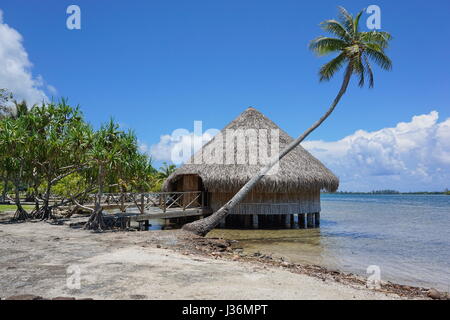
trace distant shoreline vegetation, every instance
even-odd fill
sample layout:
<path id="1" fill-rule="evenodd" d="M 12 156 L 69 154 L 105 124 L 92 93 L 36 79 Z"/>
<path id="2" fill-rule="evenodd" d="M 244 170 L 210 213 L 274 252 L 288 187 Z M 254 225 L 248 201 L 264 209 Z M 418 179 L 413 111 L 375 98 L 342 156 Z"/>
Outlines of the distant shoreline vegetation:
<path id="1" fill-rule="evenodd" d="M 440 191 L 442 192 L 437 191 L 431 192 L 433 191 L 412 192 L 402 192 L 394 190 L 376 190 L 369 192 L 357 192 L 344 191 L 330 192 L 320 192 L 323 194 L 354 194 L 375 195 L 450 195 L 450 190 L 446 189 L 445 191 Z"/>

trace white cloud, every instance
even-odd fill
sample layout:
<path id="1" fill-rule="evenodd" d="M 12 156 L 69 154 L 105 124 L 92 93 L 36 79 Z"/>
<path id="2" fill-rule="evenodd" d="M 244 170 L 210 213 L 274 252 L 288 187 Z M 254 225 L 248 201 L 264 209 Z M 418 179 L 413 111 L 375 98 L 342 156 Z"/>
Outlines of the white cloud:
<path id="1" fill-rule="evenodd" d="M 341 180 L 341 190 L 354 190 L 369 191 L 375 189 L 398 189 L 402 191 L 434 190 L 438 191 L 450 187 L 450 118 L 438 123 L 439 112 L 433 111 L 428 114 L 414 116 L 411 121 L 398 123 L 394 128 L 385 128 L 372 132 L 360 130 L 340 140 L 332 142 L 318 141 L 309 141 L 301 144 L 330 168 Z"/>
<path id="2" fill-rule="evenodd" d="M 159 142 L 150 147 L 144 143 L 140 143 L 140 150 L 151 155 L 154 160 L 159 161 L 169 161 L 178 165 L 186 161 L 205 144 L 213 138 L 218 131 L 213 129 L 208 130 L 201 135 L 195 134 L 184 129 L 175 130 L 171 135 L 162 135 Z"/>
<path id="3" fill-rule="evenodd" d="M 48 99 L 43 89 L 46 87 L 53 94 L 57 92 L 53 86 L 47 85 L 41 76 L 33 77 L 31 72 L 32 64 L 29 60 L 28 55 L 23 45 L 23 39 L 20 33 L 3 22 L 3 13 L 0 9 L 0 88 L 6 88 L 13 92 L 17 100 L 25 100 L 30 104 L 39 103 Z"/>
<path id="4" fill-rule="evenodd" d="M 428 114 L 414 116 L 410 122 L 402 122 L 393 127 L 371 132 L 360 130 L 340 140 L 331 142 L 321 141 L 308 141 L 301 144 L 336 174 L 341 180 L 340 190 L 357 191 L 367 191 L 383 189 L 394 189 L 402 191 L 440 191 L 446 188 L 450 188 L 450 118 L 440 122 L 438 112 L 433 111 Z M 210 140 L 215 134 L 207 132 L 202 136 L 185 130 L 181 134 L 163 135 L 158 143 L 151 146 L 141 143 L 141 151 L 151 154 L 154 159 L 160 161 L 172 161 L 174 154 L 181 150 L 190 150 L 194 140 L 196 144 L 195 152 L 203 144 Z M 190 154 L 186 154 L 181 160 L 186 161 Z"/>
<path id="5" fill-rule="evenodd" d="M 48 92 L 54 96 L 56 96 L 58 93 L 57 89 L 54 86 L 50 85 L 45 86 L 47 87 Z"/>

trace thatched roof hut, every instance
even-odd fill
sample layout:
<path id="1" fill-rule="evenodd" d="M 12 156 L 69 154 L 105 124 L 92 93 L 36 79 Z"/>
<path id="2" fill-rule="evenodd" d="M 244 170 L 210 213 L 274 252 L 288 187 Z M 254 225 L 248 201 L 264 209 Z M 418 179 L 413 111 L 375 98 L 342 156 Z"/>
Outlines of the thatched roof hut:
<path id="1" fill-rule="evenodd" d="M 260 170 L 263 165 L 261 159 L 267 158 L 284 149 L 293 139 L 273 122 L 256 109 L 248 108 L 202 148 L 185 164 L 176 170 L 165 182 L 162 188 L 166 191 L 196 191 L 201 190 L 208 193 L 208 206 L 215 210 L 227 201 L 250 179 Z M 237 214 L 288 214 L 320 212 L 320 190 L 334 191 L 338 189 L 339 179 L 318 160 L 301 146 L 298 146 L 281 160 L 278 168 L 270 174 L 264 177 L 242 203 L 232 213 Z M 238 132 L 256 133 L 256 141 L 244 133 L 245 140 L 240 140 L 232 135 Z M 231 148 L 229 142 L 233 141 Z"/>

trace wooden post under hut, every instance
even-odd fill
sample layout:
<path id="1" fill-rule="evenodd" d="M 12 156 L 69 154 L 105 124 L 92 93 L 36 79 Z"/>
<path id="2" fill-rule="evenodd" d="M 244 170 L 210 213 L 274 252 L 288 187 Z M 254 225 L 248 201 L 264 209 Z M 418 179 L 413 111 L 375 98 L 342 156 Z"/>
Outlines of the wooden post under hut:
<path id="1" fill-rule="evenodd" d="M 316 216 L 314 218 L 315 222 L 315 227 L 318 228 L 320 227 L 320 212 L 316 212 L 314 215 Z"/>
<path id="2" fill-rule="evenodd" d="M 314 214 L 312 213 L 308 213 L 307 216 L 307 226 L 308 230 L 310 228 L 314 228 Z"/>
<path id="3" fill-rule="evenodd" d="M 259 227 L 259 222 L 258 215 L 254 214 L 253 216 L 252 214 L 252 225 L 254 229 L 258 229 Z"/>

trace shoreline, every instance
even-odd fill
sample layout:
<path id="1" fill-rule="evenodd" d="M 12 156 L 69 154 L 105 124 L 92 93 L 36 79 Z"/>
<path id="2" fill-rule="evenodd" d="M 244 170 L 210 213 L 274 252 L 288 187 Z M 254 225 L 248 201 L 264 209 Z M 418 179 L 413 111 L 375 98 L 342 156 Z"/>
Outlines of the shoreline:
<path id="1" fill-rule="evenodd" d="M 428 299 L 428 289 L 383 282 L 380 289 L 366 289 L 366 280 L 360 276 L 327 269 L 319 266 L 295 264 L 260 254 L 250 256 L 233 247 L 234 241 L 215 238 L 202 238 L 177 230 L 139 232 L 135 231 L 111 231 L 96 233 L 70 227 L 70 219 L 54 224 L 48 222 L 0 223 L 0 267 L 3 273 L 0 278 L 1 298 L 26 294 L 50 297 L 69 296 L 79 298 L 110 299 L 318 299 Z M 81 273 L 81 289 L 68 289 L 67 284 L 68 266 L 79 266 Z"/>

